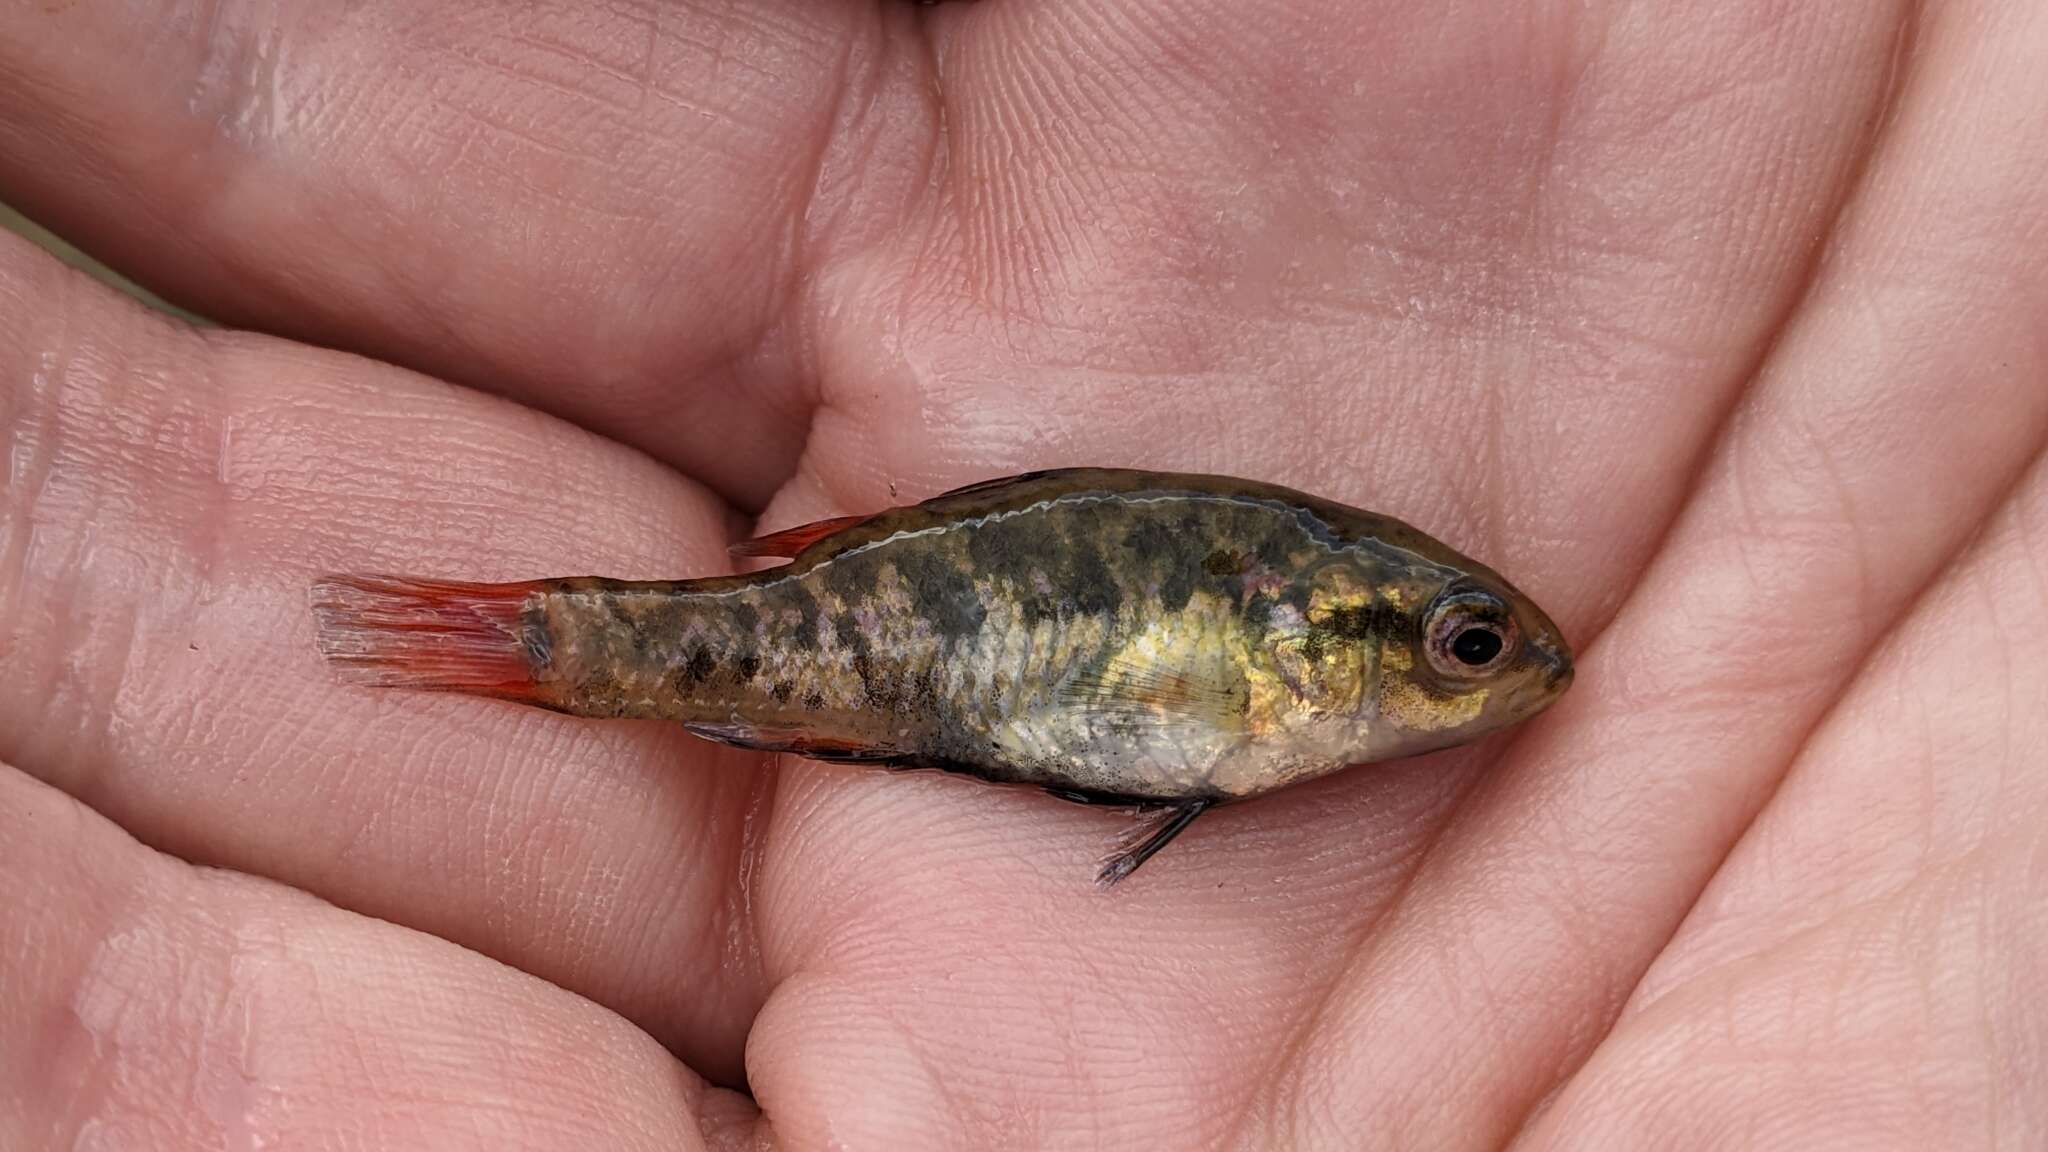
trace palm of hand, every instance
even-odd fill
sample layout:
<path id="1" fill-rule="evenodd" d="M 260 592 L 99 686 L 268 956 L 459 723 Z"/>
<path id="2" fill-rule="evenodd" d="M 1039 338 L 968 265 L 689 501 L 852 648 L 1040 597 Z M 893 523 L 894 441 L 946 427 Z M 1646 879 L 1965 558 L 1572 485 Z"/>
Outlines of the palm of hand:
<path id="1" fill-rule="evenodd" d="M 2042 1133 L 2040 842 L 2044 600 L 2048 145 L 2038 6 L 1961 3 L 1897 18 L 1779 4 L 1449 12 L 1412 6 L 986 3 L 968 8 L 687 4 L 593 13 L 362 6 L 328 17 L 229 6 L 200 28 L 34 5 L 0 18 L 0 191 L 203 311 L 499 391 L 516 404 L 279 339 L 188 335 L 71 280 L 18 243 L 0 248 L 8 481 L 0 597 L 11 672 L 1 696 L 0 880 L 13 914 L 0 928 L 0 1126 L 22 1147 L 90 1132 L 209 1147 L 228 1135 L 490 1146 L 735 1146 L 762 1135 L 787 1148 L 1662 1146 L 1666 1143 L 2027 1144 Z M 1499 566 L 1556 615 L 1582 653 L 1572 694 L 1528 729 L 1470 750 L 1352 772 L 1208 818 L 1110 897 L 1087 881 L 1117 818 L 968 782 L 751 760 L 654 727 L 599 726 L 468 701 L 338 692 L 311 656 L 302 589 L 316 570 L 373 567 L 489 580 L 547 574 L 686 575 L 715 570 L 738 508 L 780 526 L 1023 468 L 1074 463 L 1217 470 L 1274 479 L 1404 516 Z"/>

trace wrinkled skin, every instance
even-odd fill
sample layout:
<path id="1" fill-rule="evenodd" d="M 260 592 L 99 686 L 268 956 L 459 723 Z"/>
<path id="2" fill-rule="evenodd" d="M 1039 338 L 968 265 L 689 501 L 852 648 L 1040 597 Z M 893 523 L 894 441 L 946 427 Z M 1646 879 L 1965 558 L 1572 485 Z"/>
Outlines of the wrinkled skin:
<path id="1" fill-rule="evenodd" d="M 1007 0 L 929 8 L 837 2 L 276 5 L 15 4 L 0 12 L 0 194 L 175 301 L 259 334 L 187 331 L 0 237 L 0 646 L 0 1144 L 13 1147 L 845 1148 L 2039 1148 L 2048 1138 L 2048 645 L 2048 70 L 2048 7 L 2026 0 L 1906 4 L 1484 4 Z M 314 655 L 303 589 L 314 571 L 366 567 L 501 580 L 581 568 L 632 577 L 715 572 L 730 533 L 873 507 L 986 475 L 1076 462 L 1250 473 L 1398 515 L 1495 564 L 1553 613 L 1581 655 L 1574 690 L 1531 725 L 1473 748 L 1337 777 L 1208 817 L 1122 889 L 1095 892 L 1088 864 L 1121 817 L 971 783 L 749 758 L 656 726 L 602 726 L 480 702 L 336 690 Z"/>

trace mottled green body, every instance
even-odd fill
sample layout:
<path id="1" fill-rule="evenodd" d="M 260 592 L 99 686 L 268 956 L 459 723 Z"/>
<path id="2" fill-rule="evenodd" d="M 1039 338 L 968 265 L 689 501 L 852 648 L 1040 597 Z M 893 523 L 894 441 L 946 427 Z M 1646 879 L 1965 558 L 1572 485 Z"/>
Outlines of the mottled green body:
<path id="1" fill-rule="evenodd" d="M 1248 796 L 1339 767 L 1366 749 L 1280 740 L 1258 699 L 1276 634 L 1326 633 L 1360 647 L 1374 676 L 1382 630 L 1401 626 L 1401 614 L 1380 597 L 1318 627 L 1307 620 L 1318 567 L 1341 555 L 1365 588 L 1393 588 L 1436 572 L 1438 546 L 1402 524 L 1283 490 L 1212 478 L 1085 470 L 1047 474 L 975 488 L 883 514 L 812 546 L 789 565 L 750 576 L 641 586 L 594 580 L 555 581 L 531 609 L 548 658 L 538 677 L 555 706 L 584 715 L 668 718 L 732 743 L 944 769 L 1089 793 L 1162 800 Z M 1158 675 L 1182 686 L 1159 696 Z"/>
<path id="2" fill-rule="evenodd" d="M 829 523 L 754 542 L 754 553 L 792 556 L 791 564 L 750 575 L 646 584 L 585 577 L 483 586 L 379 577 L 332 577 L 315 585 L 322 648 L 339 669 L 369 683 L 498 696 L 585 717 L 670 719 L 709 739 L 823 759 L 934 768 L 1042 787 L 1072 799 L 1164 806 L 1174 811 L 1148 838 L 1104 867 L 1108 883 L 1127 874 L 1208 806 L 1280 788 L 1346 766 L 1468 741 L 1540 710 L 1570 682 L 1570 656 L 1551 621 L 1496 574 L 1400 522 L 1281 488 L 1222 477 L 1068 469 L 979 484 L 851 524 Z"/>

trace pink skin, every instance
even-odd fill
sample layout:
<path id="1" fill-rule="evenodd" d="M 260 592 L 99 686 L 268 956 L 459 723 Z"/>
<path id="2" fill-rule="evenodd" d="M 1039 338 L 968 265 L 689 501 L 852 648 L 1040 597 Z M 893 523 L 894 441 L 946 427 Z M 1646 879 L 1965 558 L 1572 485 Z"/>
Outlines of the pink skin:
<path id="1" fill-rule="evenodd" d="M 25 4 L 0 9 L 0 193 L 171 298 L 262 335 L 184 331 L 0 237 L 0 652 L 0 1145 L 862 1148 L 2037 1148 L 2048 1138 L 2048 707 L 2048 70 L 2048 8 L 2029 0 L 1901 4 L 1492 4 L 1007 0 L 926 9 L 857 3 L 369 4 Z M 1552 611 L 1581 653 L 1569 697 L 1518 733 L 1212 814 L 1112 896 L 1091 887 L 1091 864 L 1121 818 L 968 782 L 748 758 L 655 726 L 603 726 L 482 702 L 336 689 L 314 655 L 303 587 L 316 571 L 375 567 L 489 581 L 588 570 L 630 577 L 715 572 L 735 524 L 787 525 L 1025 468 L 1080 463 L 1237 471 L 1408 518 L 1495 564 Z"/>

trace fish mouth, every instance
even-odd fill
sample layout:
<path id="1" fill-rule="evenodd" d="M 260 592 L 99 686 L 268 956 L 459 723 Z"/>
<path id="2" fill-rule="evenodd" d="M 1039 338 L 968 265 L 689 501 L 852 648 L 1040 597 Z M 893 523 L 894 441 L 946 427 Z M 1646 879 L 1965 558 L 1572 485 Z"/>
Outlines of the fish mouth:
<path id="1" fill-rule="evenodd" d="M 1557 694 L 1569 687 L 1575 676 L 1574 662 L 1571 653 L 1560 643 L 1546 640 L 1535 646 L 1540 659 L 1544 690 Z"/>

